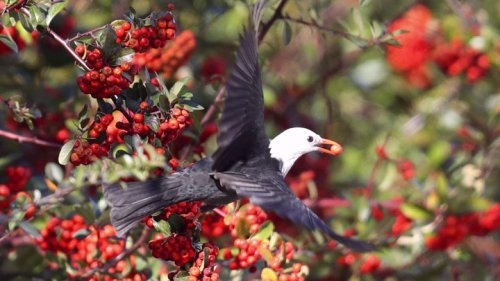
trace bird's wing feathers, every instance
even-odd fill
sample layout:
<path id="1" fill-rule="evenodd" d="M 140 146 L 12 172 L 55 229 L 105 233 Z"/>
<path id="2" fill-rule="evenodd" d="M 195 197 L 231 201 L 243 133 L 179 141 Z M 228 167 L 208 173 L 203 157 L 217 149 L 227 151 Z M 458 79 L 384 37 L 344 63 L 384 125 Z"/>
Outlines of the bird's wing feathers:
<path id="1" fill-rule="evenodd" d="M 347 247 L 359 252 L 373 251 L 376 248 L 370 244 L 345 237 L 338 234 L 333 231 L 311 210 L 300 201 L 291 191 L 280 175 L 264 175 L 260 174 L 258 179 L 242 173 L 234 172 L 225 172 L 223 173 L 215 173 L 214 175 L 222 187 L 235 191 L 239 197 L 248 197 L 252 203 L 261 207 L 265 210 L 274 212 L 280 216 L 287 218 L 293 222 L 301 225 L 310 230 L 318 229 L 327 234 L 331 237 Z"/>
<path id="2" fill-rule="evenodd" d="M 263 101 L 263 96 L 260 69 L 259 68 L 257 48 L 257 32 L 260 20 L 261 20 L 264 1 L 260 1 L 254 7 L 252 20 L 248 28 L 240 38 L 240 46 L 235 63 L 226 85 L 227 95 L 224 103 L 224 107 L 221 118 L 219 122 L 219 129 L 217 137 L 218 148 L 213 156 L 214 160 L 213 169 L 217 171 L 225 171 L 237 161 L 247 159 L 255 154 L 262 153 L 267 150 L 269 142 L 264 130 Z"/>

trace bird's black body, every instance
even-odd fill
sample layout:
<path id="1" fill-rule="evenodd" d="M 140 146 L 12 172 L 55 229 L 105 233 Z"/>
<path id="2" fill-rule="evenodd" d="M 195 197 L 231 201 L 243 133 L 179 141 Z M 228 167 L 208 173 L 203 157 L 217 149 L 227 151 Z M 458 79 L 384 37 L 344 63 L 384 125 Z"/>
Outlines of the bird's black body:
<path id="1" fill-rule="evenodd" d="M 142 182 L 128 183 L 125 190 L 118 183 L 105 188 L 105 196 L 112 205 L 111 220 L 119 235 L 123 235 L 138 222 L 145 217 L 173 204 L 185 201 L 204 201 L 204 210 L 232 202 L 240 198 L 249 198 L 251 202 L 305 227 L 310 230 L 319 229 L 344 245 L 357 251 L 368 251 L 373 249 L 372 245 L 341 236 L 334 232 L 293 194 L 285 182 L 280 168 L 281 162 L 271 157 L 269 146 L 270 142 L 264 131 L 263 97 L 257 50 L 257 31 L 263 9 L 263 0 L 254 7 L 252 25 L 245 32 L 240 40 L 240 46 L 235 65 L 229 77 L 226 87 L 228 95 L 225 101 L 217 138 L 218 148 L 212 156 L 205 158 L 191 166 L 169 176 Z"/>

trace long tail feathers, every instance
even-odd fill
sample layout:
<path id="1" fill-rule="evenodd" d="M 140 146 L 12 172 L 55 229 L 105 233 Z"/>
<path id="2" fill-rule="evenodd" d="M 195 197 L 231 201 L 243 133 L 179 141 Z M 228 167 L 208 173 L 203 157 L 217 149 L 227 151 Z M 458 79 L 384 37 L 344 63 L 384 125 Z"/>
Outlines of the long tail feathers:
<path id="1" fill-rule="evenodd" d="M 137 182 L 127 183 L 125 189 L 119 184 L 111 185 L 105 188 L 105 196 L 112 206 L 110 218 L 112 224 L 115 228 L 119 236 L 122 236 L 138 223 L 142 219 L 156 212 L 169 205 L 180 201 L 177 195 L 182 183 L 182 182 L 171 176 L 142 182 Z"/>

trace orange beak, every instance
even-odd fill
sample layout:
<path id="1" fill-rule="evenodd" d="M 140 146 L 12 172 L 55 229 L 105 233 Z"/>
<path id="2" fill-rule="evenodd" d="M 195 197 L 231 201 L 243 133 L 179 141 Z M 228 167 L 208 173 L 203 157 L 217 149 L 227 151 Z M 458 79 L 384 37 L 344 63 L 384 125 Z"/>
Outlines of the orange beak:
<path id="1" fill-rule="evenodd" d="M 326 148 L 320 147 L 317 149 L 321 152 L 336 156 L 340 154 L 343 150 L 342 146 L 338 143 L 334 141 L 327 139 L 322 139 L 320 143 L 320 144 L 328 147 L 328 149 Z"/>

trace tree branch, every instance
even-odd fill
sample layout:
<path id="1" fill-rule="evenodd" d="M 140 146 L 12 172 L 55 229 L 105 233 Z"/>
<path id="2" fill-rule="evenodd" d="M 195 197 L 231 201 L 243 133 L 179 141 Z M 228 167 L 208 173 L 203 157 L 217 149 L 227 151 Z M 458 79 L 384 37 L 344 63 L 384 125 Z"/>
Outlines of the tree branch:
<path id="1" fill-rule="evenodd" d="M 42 140 L 35 138 L 37 137 L 19 135 L 14 133 L 3 130 L 0 129 L 0 137 L 2 137 L 18 141 L 20 143 L 30 143 L 38 145 L 57 148 L 61 148 L 62 145 L 57 143 Z"/>

